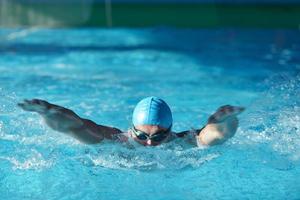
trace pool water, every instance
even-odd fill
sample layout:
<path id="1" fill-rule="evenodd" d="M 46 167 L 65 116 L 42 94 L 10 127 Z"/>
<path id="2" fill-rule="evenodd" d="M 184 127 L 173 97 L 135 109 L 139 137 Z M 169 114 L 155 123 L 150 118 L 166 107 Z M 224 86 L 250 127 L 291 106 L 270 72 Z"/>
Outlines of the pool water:
<path id="1" fill-rule="evenodd" d="M 0 29 L 0 199 L 69 199 L 124 199 L 129 200 L 152 199 L 162 200 L 227 199 L 300 199 L 300 39 L 298 30 L 211 29 L 207 30 L 177 29 L 160 27 L 141 29 L 61 29 L 57 30 L 33 28 L 29 29 Z M 159 96 L 169 104 L 173 113 L 174 123 L 173 130 L 178 131 L 202 127 L 211 113 L 223 104 L 244 105 L 247 109 L 240 117 L 240 126 L 234 138 L 222 145 L 204 149 L 189 145 L 179 140 L 156 147 L 137 146 L 132 148 L 106 141 L 98 145 L 84 145 L 69 137 L 49 129 L 37 114 L 25 112 L 16 107 L 16 103 L 25 98 L 40 98 L 70 108 L 83 117 L 91 119 L 98 123 L 117 127 L 125 131 L 131 125 L 131 116 L 134 106 L 140 99 L 152 95 Z"/>

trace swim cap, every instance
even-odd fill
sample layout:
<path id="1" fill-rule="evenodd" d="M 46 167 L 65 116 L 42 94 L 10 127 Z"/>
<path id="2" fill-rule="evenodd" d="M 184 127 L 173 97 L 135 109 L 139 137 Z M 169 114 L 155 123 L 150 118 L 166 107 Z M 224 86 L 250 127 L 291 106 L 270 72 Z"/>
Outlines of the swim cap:
<path id="1" fill-rule="evenodd" d="M 148 97 L 141 100 L 136 106 L 134 110 L 133 115 L 132 121 L 134 126 L 139 125 L 157 125 L 164 128 L 170 128 L 172 125 L 172 114 L 170 109 L 166 102 L 159 98 L 155 97 L 151 96 L 153 97 Z"/>

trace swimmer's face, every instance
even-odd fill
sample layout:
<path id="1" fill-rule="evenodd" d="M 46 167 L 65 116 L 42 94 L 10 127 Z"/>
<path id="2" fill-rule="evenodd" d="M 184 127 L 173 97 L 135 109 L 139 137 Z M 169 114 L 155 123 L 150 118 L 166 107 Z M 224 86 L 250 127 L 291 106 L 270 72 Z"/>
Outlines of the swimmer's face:
<path id="1" fill-rule="evenodd" d="M 141 131 L 145 133 L 150 137 L 158 133 L 159 132 L 163 132 L 168 130 L 168 129 L 161 127 L 160 127 L 156 125 L 139 125 L 135 126 L 135 129 Z M 167 139 L 169 135 L 162 140 L 158 142 L 155 141 L 151 139 L 141 140 L 135 135 L 133 133 L 133 138 L 138 142 L 146 146 L 155 146 L 160 144 L 167 140 Z"/>

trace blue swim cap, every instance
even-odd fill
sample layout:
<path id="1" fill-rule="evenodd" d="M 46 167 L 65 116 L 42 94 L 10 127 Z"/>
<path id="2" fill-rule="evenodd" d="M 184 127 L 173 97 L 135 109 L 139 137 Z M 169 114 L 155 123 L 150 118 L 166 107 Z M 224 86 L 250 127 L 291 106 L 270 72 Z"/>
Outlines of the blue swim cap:
<path id="1" fill-rule="evenodd" d="M 148 97 L 141 100 L 136 106 L 134 110 L 133 115 L 132 121 L 134 126 L 139 125 L 157 125 L 164 128 L 170 128 L 172 125 L 172 114 L 170 109 L 166 102 L 159 98 L 155 97 L 151 96 L 153 97 Z"/>

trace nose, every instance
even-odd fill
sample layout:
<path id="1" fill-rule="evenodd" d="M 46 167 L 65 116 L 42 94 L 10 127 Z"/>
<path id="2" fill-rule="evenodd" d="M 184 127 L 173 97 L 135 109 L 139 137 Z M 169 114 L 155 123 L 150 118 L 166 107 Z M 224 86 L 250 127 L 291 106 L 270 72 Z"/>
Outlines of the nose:
<path id="1" fill-rule="evenodd" d="M 147 141 L 147 145 L 152 145 L 154 143 L 152 141 L 148 139 Z"/>

